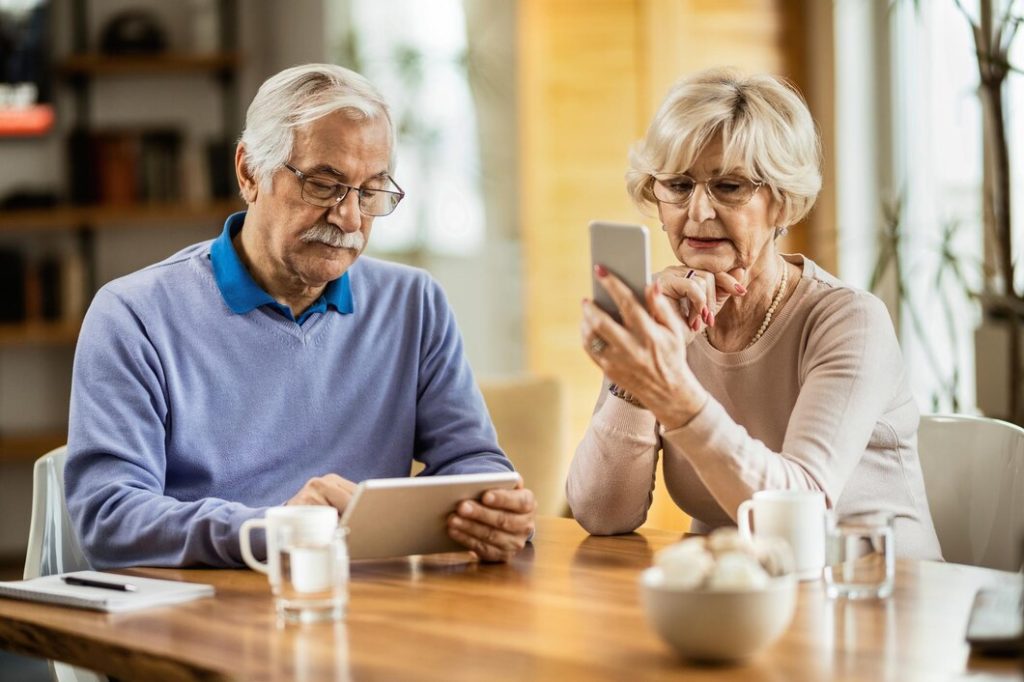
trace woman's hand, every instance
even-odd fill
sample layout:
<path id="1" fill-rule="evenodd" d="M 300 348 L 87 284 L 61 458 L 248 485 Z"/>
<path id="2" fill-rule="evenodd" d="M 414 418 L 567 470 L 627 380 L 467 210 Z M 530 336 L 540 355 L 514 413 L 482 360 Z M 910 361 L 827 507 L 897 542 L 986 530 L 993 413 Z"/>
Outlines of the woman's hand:
<path id="1" fill-rule="evenodd" d="M 665 428 L 669 430 L 683 425 L 699 412 L 707 398 L 706 392 L 693 375 L 686 362 L 686 347 L 689 337 L 693 334 L 670 300 L 663 295 L 660 283 L 656 281 L 645 289 L 646 310 L 624 283 L 601 266 L 596 266 L 595 272 L 600 283 L 608 292 L 620 311 L 623 321 L 622 326 L 589 300 L 583 300 L 582 342 L 584 349 L 609 379 L 631 394 L 652 412 Z M 601 339 L 605 345 L 595 344 L 595 338 Z"/>
<path id="2" fill-rule="evenodd" d="M 691 331 L 695 333 L 700 332 L 704 326 L 714 326 L 716 316 L 732 295 L 746 295 L 746 269 L 739 268 L 726 272 L 714 273 L 693 269 L 686 266 L 672 266 L 654 275 L 654 280 L 659 283 L 665 296 L 676 301 L 680 313 Z"/>

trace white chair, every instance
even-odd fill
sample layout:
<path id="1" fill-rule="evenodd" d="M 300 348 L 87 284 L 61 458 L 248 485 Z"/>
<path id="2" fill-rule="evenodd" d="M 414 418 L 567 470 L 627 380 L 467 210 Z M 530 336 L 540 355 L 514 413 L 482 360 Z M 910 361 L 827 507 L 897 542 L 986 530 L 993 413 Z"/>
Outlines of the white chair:
<path id="1" fill-rule="evenodd" d="M 26 579 L 91 568 L 81 548 L 67 510 L 64 492 L 64 468 L 67 455 L 66 446 L 62 446 L 37 459 L 34 466 L 32 505 L 29 540 L 24 573 Z M 51 676 L 56 682 L 106 682 L 107 678 L 90 671 L 55 661 L 49 661 Z"/>
<path id="2" fill-rule="evenodd" d="M 1011 571 L 1021 570 L 1024 538 L 1024 428 L 1001 420 L 963 415 L 923 415 L 918 434 L 920 458 L 929 507 L 944 557 L 946 561 Z"/>

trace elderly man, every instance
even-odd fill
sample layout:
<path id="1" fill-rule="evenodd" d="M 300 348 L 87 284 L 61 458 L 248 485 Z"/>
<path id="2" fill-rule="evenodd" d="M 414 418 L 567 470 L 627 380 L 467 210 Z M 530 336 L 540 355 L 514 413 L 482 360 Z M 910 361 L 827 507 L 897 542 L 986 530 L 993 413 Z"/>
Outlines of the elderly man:
<path id="1" fill-rule="evenodd" d="M 233 566 L 241 564 L 238 534 L 242 522 L 280 504 L 322 504 L 344 509 L 358 480 L 408 475 L 414 458 L 425 465 L 424 475 L 505 471 L 513 468 L 501 449 L 464 354 L 459 331 L 440 287 L 424 272 L 362 256 L 375 218 L 390 215 L 405 194 L 394 180 L 394 132 L 386 102 L 363 77 L 339 66 L 316 64 L 287 69 L 265 82 L 249 107 L 234 166 L 247 211 L 229 216 L 219 237 L 187 248 L 164 261 L 107 284 L 97 293 L 84 322 L 74 360 L 66 482 L 68 507 L 87 555 L 94 566 Z M 522 489 L 489 491 L 480 502 L 464 502 L 449 520 L 449 534 L 484 560 L 506 560 L 520 550 L 532 531 L 535 504 L 531 491 Z"/>

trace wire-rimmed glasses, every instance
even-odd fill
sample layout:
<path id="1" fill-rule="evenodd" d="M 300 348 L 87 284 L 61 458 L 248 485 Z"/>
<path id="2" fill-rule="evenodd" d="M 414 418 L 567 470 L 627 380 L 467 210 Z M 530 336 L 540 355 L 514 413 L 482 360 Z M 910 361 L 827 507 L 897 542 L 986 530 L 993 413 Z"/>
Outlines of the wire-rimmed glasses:
<path id="1" fill-rule="evenodd" d="M 660 202 L 683 206 L 688 205 L 699 184 L 704 184 L 707 196 L 714 202 L 720 205 L 732 208 L 742 206 L 749 202 L 755 193 L 763 184 L 738 175 L 727 175 L 711 177 L 702 183 L 685 174 L 659 174 L 651 176 L 651 189 L 654 196 Z"/>
<path id="2" fill-rule="evenodd" d="M 306 174 L 287 163 L 283 165 L 296 176 L 300 183 L 301 198 L 308 204 L 323 208 L 331 208 L 342 202 L 352 190 L 357 191 L 359 211 L 368 216 L 379 217 L 388 215 L 393 212 L 405 194 L 399 185 L 389 176 L 384 176 L 385 180 L 393 185 L 397 191 L 379 188 L 355 187 L 341 183 L 327 176 Z"/>

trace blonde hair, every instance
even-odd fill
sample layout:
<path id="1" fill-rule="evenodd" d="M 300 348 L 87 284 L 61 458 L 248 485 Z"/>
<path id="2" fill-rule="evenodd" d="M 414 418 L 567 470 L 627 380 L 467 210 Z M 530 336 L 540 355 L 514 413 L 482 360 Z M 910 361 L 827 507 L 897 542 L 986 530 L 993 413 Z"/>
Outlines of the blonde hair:
<path id="1" fill-rule="evenodd" d="M 361 75 L 344 67 L 331 64 L 307 64 L 286 69 L 271 77 L 262 84 L 247 110 L 245 126 L 239 141 L 245 146 L 247 169 L 262 187 L 269 189 L 271 177 L 276 170 L 288 162 L 291 155 L 295 129 L 339 110 L 354 121 L 383 119 L 387 124 L 391 140 L 391 158 L 389 164 L 389 173 L 394 171 L 394 132 L 387 103 L 373 85 Z"/>
<path id="2" fill-rule="evenodd" d="M 690 169 L 705 146 L 720 136 L 723 146 L 723 172 L 738 172 L 767 185 L 782 208 L 778 227 L 784 227 L 800 221 L 811 209 L 821 186 L 821 157 L 819 137 L 807 106 L 795 88 L 780 78 L 769 75 L 744 76 L 732 69 L 711 69 L 682 79 L 672 87 L 652 121 L 645 137 L 634 145 L 630 154 L 630 170 L 626 173 L 627 191 L 641 210 L 654 208 L 658 204 L 651 191 L 650 177 L 656 173 L 681 173 Z"/>

